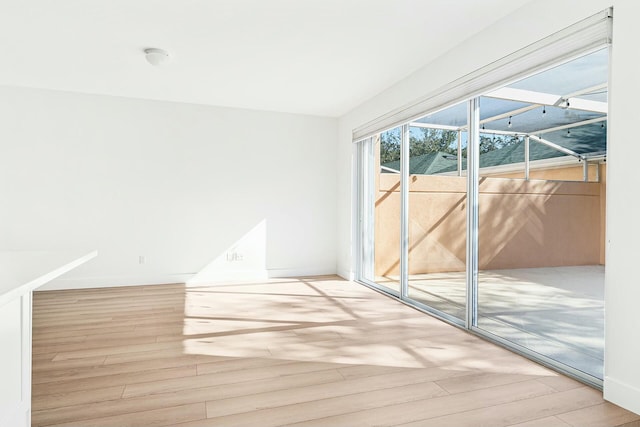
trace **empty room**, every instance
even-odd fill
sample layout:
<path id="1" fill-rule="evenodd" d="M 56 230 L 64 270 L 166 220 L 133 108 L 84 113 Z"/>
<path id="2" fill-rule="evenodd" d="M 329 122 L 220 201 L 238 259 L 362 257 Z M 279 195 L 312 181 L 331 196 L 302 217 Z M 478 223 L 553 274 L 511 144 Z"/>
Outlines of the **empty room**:
<path id="1" fill-rule="evenodd" d="M 640 418 L 640 337 L 638 323 L 640 236 L 636 138 L 640 87 L 637 77 L 640 4 L 630 0 L 272 0 L 10 1 L 0 5 L 0 373 L 0 427 L 276 426 L 639 426 Z"/>

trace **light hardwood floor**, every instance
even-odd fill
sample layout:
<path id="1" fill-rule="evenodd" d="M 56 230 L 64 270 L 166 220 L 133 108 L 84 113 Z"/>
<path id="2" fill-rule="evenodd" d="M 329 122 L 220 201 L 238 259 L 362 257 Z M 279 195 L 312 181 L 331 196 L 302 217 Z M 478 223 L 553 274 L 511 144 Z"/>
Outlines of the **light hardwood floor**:
<path id="1" fill-rule="evenodd" d="M 515 426 L 640 426 L 640 417 L 602 400 L 601 393 L 359 285 L 332 276 L 303 279 L 274 280 L 258 284 L 193 287 L 167 285 L 39 292 L 34 295 L 33 358 L 33 426 L 262 426 Z"/>

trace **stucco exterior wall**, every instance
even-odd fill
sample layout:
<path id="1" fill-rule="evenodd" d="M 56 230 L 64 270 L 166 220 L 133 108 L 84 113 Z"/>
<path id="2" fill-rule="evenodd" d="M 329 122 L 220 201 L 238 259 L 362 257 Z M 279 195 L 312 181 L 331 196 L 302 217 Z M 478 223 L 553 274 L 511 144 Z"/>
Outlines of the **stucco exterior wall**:
<path id="1" fill-rule="evenodd" d="M 603 264 L 603 206 L 601 199 L 604 184 L 596 182 L 576 182 L 495 178 L 483 177 L 480 182 L 479 215 L 479 269 L 524 268 Z M 465 271 L 466 226 L 466 178 L 414 175 L 410 177 L 409 204 L 409 274 L 455 271 Z M 399 228 L 400 209 L 399 176 L 395 174 L 380 174 L 376 200 L 375 217 L 375 251 L 376 275 L 398 275 L 400 227 Z"/>

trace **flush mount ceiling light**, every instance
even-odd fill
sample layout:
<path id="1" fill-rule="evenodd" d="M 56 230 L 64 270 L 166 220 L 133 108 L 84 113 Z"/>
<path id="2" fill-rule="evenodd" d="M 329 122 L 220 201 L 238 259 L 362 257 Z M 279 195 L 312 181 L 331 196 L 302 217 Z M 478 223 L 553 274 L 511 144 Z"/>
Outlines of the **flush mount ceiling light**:
<path id="1" fill-rule="evenodd" d="M 148 48 L 144 50 L 146 59 L 150 64 L 155 66 L 159 66 L 169 61 L 169 53 L 163 49 L 155 48 Z"/>

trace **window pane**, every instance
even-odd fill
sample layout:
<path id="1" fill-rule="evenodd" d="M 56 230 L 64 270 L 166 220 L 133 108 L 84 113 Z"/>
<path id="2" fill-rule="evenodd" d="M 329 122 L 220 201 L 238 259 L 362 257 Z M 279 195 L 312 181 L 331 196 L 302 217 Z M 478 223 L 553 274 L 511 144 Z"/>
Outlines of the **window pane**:
<path id="1" fill-rule="evenodd" d="M 466 103 L 462 103 L 418 120 L 410 125 L 409 233 L 409 298 L 462 321 L 465 317 L 466 283 L 466 180 L 467 109 Z"/>
<path id="2" fill-rule="evenodd" d="M 604 164 L 607 146 L 606 135 L 606 63 L 609 54 L 603 50 L 557 67 L 488 94 L 481 98 L 481 129 L 479 203 L 479 238 L 478 327 L 542 355 L 602 379 L 603 364 L 605 199 Z"/>
<path id="3" fill-rule="evenodd" d="M 399 273 L 400 255 L 400 156 L 401 128 L 396 128 L 379 135 L 376 141 L 374 154 L 376 161 L 375 174 L 374 207 L 374 246 L 375 250 L 373 276 L 372 281 L 397 293 L 400 291 Z"/>

